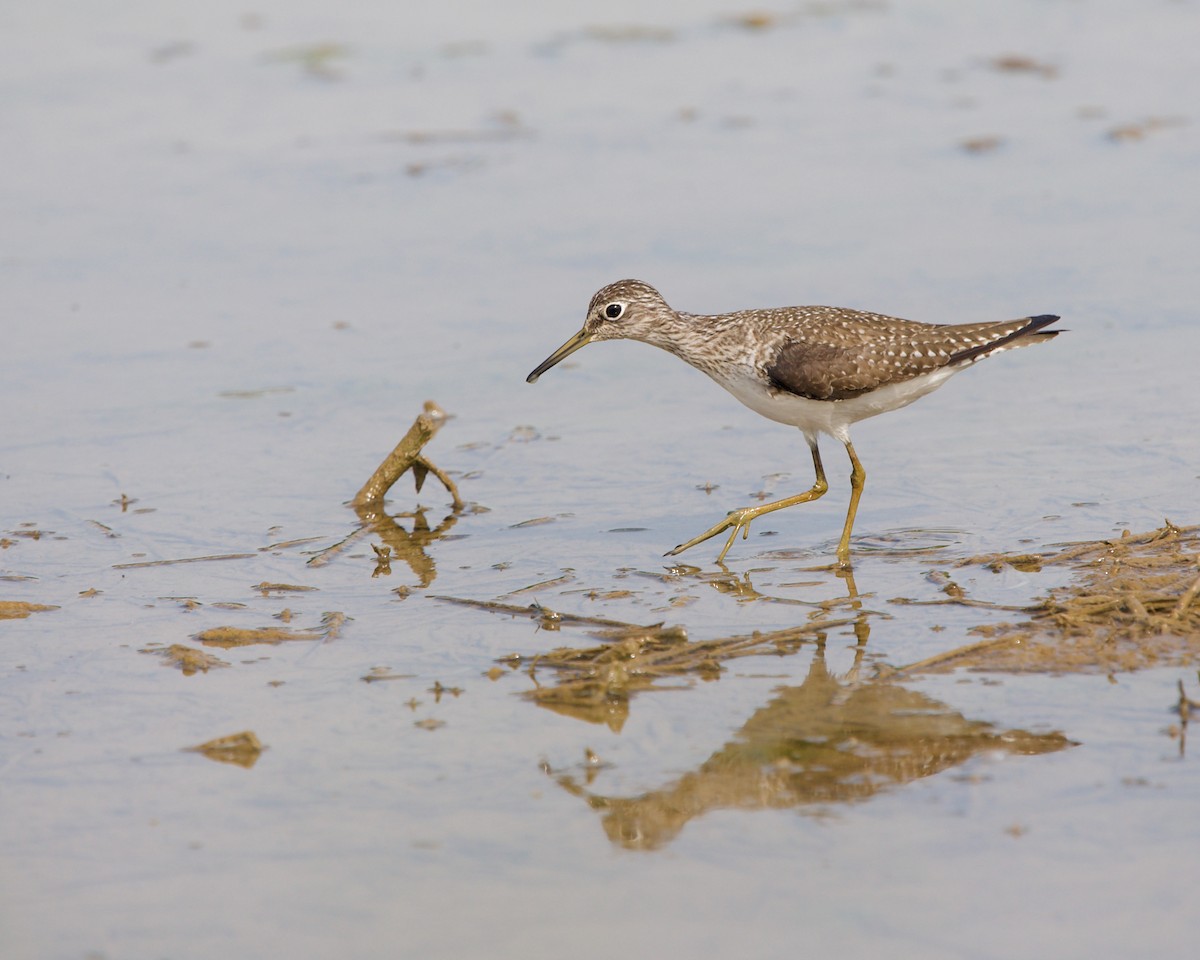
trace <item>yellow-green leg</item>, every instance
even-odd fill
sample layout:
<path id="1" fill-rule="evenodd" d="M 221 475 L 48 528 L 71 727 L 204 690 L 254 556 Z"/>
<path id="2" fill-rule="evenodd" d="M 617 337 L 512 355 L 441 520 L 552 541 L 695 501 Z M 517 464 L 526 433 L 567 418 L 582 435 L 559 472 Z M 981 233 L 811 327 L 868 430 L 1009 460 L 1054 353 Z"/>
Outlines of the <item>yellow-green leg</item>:
<path id="1" fill-rule="evenodd" d="M 847 440 L 845 446 L 852 465 L 851 482 L 851 494 L 848 511 L 842 535 L 837 550 L 839 566 L 844 567 L 849 567 L 850 537 L 859 502 L 865 483 L 865 472 L 857 456 L 851 443 Z"/>
<path id="2" fill-rule="evenodd" d="M 748 535 L 750 523 L 755 519 L 767 513 L 817 499 L 827 492 L 828 486 L 815 437 L 808 438 L 816 477 L 811 489 L 795 496 L 758 506 L 742 508 L 732 511 L 723 519 L 702 534 L 674 548 L 665 555 L 675 556 L 731 528 L 729 537 L 715 562 L 720 563 L 741 530 L 744 540 Z M 849 527 L 858 498 L 854 494 L 851 501 L 851 516 L 848 520 L 846 531 L 843 535 L 843 543 L 848 546 Z M 861 491 L 861 469 L 851 449 L 851 457 L 860 478 L 857 490 Z"/>

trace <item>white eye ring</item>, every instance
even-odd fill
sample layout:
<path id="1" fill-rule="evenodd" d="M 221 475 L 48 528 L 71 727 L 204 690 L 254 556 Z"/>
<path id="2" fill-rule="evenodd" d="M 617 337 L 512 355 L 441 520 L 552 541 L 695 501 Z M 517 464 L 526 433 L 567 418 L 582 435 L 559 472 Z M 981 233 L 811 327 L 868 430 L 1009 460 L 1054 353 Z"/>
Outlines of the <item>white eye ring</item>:
<path id="1" fill-rule="evenodd" d="M 625 310 L 625 305 L 618 302 L 614 302 L 609 304 L 605 307 L 604 316 L 610 320 L 615 320 L 621 317 Z"/>

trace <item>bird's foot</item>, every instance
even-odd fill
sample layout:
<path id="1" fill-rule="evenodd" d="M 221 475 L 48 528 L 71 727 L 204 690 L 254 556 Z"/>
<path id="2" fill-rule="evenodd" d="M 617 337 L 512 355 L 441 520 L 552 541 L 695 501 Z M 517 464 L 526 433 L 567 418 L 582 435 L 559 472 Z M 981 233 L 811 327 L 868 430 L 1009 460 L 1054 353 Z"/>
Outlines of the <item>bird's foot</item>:
<path id="1" fill-rule="evenodd" d="M 811 572 L 829 572 L 838 575 L 852 575 L 853 571 L 853 563 L 848 555 L 844 557 L 839 554 L 837 560 L 832 563 L 826 563 L 813 566 L 806 566 L 800 569 Z"/>
<path id="2" fill-rule="evenodd" d="M 760 508 L 748 507 L 731 511 L 723 519 L 703 533 L 667 552 L 664 556 L 675 556 L 731 528 L 728 539 L 716 560 L 718 564 L 722 563 L 726 554 L 741 530 L 743 539 L 748 537 L 750 522 L 762 513 Z"/>

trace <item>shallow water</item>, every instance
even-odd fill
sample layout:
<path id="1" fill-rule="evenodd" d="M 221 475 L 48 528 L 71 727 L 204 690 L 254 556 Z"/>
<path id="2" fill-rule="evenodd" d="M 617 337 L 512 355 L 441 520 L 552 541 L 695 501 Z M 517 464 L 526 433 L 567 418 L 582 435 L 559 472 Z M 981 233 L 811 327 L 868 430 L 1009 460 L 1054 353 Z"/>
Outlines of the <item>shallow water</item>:
<path id="1" fill-rule="evenodd" d="M 0 932 L 6 957 L 414 956 L 791 955 L 798 947 L 842 956 L 1152 956 L 1195 938 L 1197 765 L 1171 711 L 1180 679 L 1198 697 L 1194 666 L 1107 676 L 948 674 L 882 684 L 875 672 L 960 646 L 1008 612 L 892 602 L 941 599 L 944 570 L 977 599 L 1021 607 L 1064 576 L 953 567 L 962 558 L 1198 520 L 1193 251 L 1200 237 L 1194 44 L 1200 12 L 1195 2 L 827 3 L 762 15 L 714 4 L 406 8 L 360 1 L 169 9 L 147 4 L 37 6 L 4 14 L 3 349 L 0 353 L 0 599 L 54 607 L 0 623 Z M 824 442 L 830 495 L 764 519 L 715 567 L 716 540 L 668 563 L 660 554 L 761 492 L 782 497 L 812 482 L 802 438 L 756 417 L 671 356 L 631 343 L 593 345 L 528 387 L 526 373 L 579 327 L 591 291 L 624 275 L 652 281 L 677 308 L 703 312 L 791 303 L 833 303 L 945 323 L 1060 312 L 1068 332 L 1047 346 L 990 359 L 908 410 L 858 425 L 853 436 L 869 478 L 856 525 L 854 588 L 828 570 L 845 511 L 848 467 L 837 443 Z M 441 596 L 625 622 L 682 625 L 692 643 L 803 626 L 817 614 L 843 622 L 781 650 L 662 680 L 605 714 L 548 709 L 525 695 L 559 679 L 529 660 L 558 647 L 595 647 L 595 627 L 434 599 Z M 472 506 L 457 516 L 436 481 L 394 487 L 391 572 L 381 570 L 368 535 L 310 564 L 359 525 L 346 503 L 431 397 L 454 414 L 427 450 Z M 224 649 L 194 639 L 217 626 L 315 631 L 301 640 Z M 251 729 L 267 748 L 248 769 L 183 749 Z M 186 676 L 159 655 L 177 643 L 229 664 Z M 349 618 L 333 637 L 319 626 L 328 611 Z"/>

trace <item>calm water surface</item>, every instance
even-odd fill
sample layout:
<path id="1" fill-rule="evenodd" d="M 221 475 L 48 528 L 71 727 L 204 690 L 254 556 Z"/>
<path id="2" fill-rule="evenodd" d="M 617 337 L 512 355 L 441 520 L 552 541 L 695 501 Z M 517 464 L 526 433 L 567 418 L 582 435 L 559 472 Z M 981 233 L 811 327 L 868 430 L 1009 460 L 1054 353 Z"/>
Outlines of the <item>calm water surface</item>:
<path id="1" fill-rule="evenodd" d="M 1120 957 L 1175 952 L 1196 938 L 1197 759 L 1171 728 L 1180 679 L 1200 699 L 1194 666 L 1107 676 L 1004 676 L 962 672 L 881 684 L 876 672 L 968 643 L 1006 611 L 893 604 L 942 598 L 940 570 L 978 599 L 1020 607 L 1065 577 L 952 565 L 967 556 L 1199 521 L 1194 250 L 1200 240 L 1195 2 L 822 3 L 751 13 L 719 4 L 419 5 L 308 2 L 184 10 L 139 3 L 34 5 L 0 14 L 5 98 L 0 376 L 0 599 L 54 607 L 0 623 L 0 951 L 11 958 L 719 956 Z M 719 569 L 707 544 L 670 569 L 660 554 L 761 493 L 782 497 L 812 482 L 801 436 L 756 417 L 675 358 L 633 343 L 592 346 L 530 388 L 525 374 L 578 327 L 593 290 L 625 275 L 648 280 L 685 311 L 826 302 L 944 323 L 1062 313 L 1064 337 L 981 365 L 914 407 L 855 429 L 868 480 L 856 528 L 855 591 L 828 570 L 849 493 L 843 452 L 826 440 L 827 498 L 759 521 Z M 434 600 L 436 595 L 685 629 L 692 642 L 799 626 L 820 608 L 840 624 L 783 651 L 728 661 L 718 680 L 680 675 L 599 716 L 541 706 L 524 695 L 557 677 L 496 662 L 599 644 L 594 627 Z M 417 496 L 406 476 L 390 498 L 407 543 L 384 572 L 364 536 L 316 567 L 307 561 L 356 531 L 349 499 L 431 397 L 454 414 L 427 451 L 472 505 L 456 517 L 434 479 Z M 203 649 L 195 635 L 219 626 L 313 630 L 315 640 Z M 248 769 L 183 749 L 245 729 L 268 748 Z M 174 644 L 205 650 L 228 665 L 187 676 L 155 654 Z M 335 638 L 320 633 L 327 612 L 349 617 Z"/>

